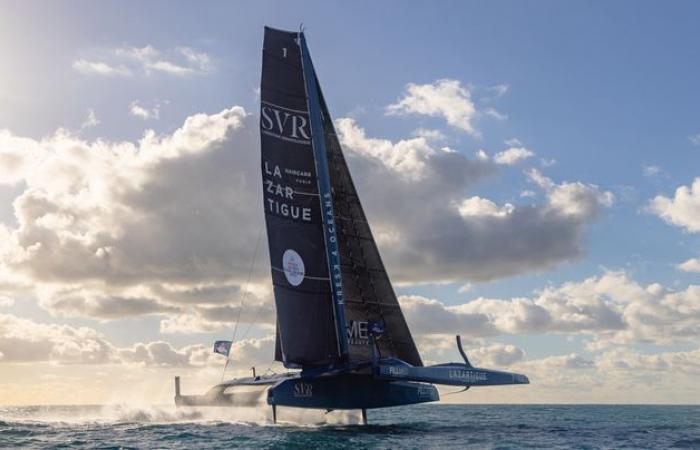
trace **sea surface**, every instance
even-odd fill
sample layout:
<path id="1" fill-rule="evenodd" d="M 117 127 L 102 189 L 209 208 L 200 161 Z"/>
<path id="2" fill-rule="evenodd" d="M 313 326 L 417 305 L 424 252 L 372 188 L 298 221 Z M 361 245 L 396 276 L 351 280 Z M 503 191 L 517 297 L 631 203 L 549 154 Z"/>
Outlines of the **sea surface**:
<path id="1" fill-rule="evenodd" d="M 216 449 L 242 448 L 263 449 L 289 448 L 298 449 L 320 448 L 441 449 L 485 448 L 492 449 L 539 448 L 700 448 L 700 406 L 666 406 L 458 405 L 422 405 L 369 411 L 369 426 L 358 425 L 358 414 L 321 413 L 298 410 L 280 410 L 281 423 L 274 425 L 268 422 L 269 408 L 248 408 L 235 411 L 217 409 L 202 411 L 177 410 L 173 407 L 139 407 L 123 406 L 60 406 L 0 407 L 0 448 L 40 448 L 63 449 L 81 448 Z"/>

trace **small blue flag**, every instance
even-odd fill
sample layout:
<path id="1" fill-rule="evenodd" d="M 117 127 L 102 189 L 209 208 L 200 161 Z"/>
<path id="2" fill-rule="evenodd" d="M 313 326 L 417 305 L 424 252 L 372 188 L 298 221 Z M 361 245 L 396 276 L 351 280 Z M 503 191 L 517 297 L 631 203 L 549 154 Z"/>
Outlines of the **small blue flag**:
<path id="1" fill-rule="evenodd" d="M 214 346 L 213 352 L 228 357 L 231 349 L 232 343 L 231 341 L 215 341 Z"/>

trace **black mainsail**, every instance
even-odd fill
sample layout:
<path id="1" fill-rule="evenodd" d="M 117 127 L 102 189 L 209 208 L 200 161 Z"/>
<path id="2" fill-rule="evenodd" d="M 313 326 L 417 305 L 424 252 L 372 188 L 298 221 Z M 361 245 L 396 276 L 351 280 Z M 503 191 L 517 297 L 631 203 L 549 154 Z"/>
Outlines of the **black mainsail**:
<path id="1" fill-rule="evenodd" d="M 317 176 L 312 144 L 310 122 L 298 34 L 265 28 L 261 90 L 261 146 L 264 206 L 278 322 L 277 327 L 279 347 L 276 357 L 289 367 L 313 366 L 337 363 L 343 358 L 338 345 L 337 329 L 331 302 L 331 287 L 327 260 Z"/>
<path id="2" fill-rule="evenodd" d="M 369 328 L 371 323 L 383 323 L 384 331 L 377 344 L 382 357 L 397 357 L 415 366 L 422 364 L 380 256 L 351 177 L 302 34 L 265 28 L 261 96 L 261 138 L 265 212 L 278 321 L 276 359 L 291 367 L 304 367 L 334 364 L 339 362 L 368 360 L 371 355 Z"/>

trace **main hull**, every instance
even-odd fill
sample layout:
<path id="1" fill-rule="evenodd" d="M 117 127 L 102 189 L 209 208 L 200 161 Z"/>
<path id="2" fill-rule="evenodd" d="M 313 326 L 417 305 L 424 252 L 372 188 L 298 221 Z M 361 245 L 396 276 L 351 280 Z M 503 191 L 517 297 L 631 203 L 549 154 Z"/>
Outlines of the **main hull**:
<path id="1" fill-rule="evenodd" d="M 246 379 L 222 383 L 213 387 L 203 395 L 181 395 L 179 389 L 179 379 L 176 379 L 176 389 L 175 402 L 177 406 L 215 407 L 251 407 L 265 405 L 327 410 L 342 410 L 369 409 L 438 401 L 439 395 L 436 388 L 431 384 L 403 381 L 390 381 L 376 379 L 370 375 L 342 374 L 309 378 L 296 377 L 278 378 L 250 382 Z"/>
<path id="2" fill-rule="evenodd" d="M 338 375 L 325 377 L 290 379 L 279 383 L 268 390 L 267 403 L 271 405 L 305 408 L 333 410 L 368 409 L 415 404 L 428 402 L 439 401 L 439 395 L 437 389 L 431 384 L 402 381 L 389 381 L 376 379 L 370 375 Z"/>

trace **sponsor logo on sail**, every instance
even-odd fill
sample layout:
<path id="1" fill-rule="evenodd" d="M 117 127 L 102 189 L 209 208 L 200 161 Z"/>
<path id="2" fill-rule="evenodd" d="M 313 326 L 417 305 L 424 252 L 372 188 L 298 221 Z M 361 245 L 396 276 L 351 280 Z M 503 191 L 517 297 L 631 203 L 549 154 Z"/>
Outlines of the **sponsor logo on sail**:
<path id="1" fill-rule="evenodd" d="M 282 267 L 287 281 L 293 286 L 298 286 L 303 282 L 305 274 L 305 269 L 303 261 L 300 255 L 295 251 L 291 249 L 287 249 L 283 255 Z"/>
<path id="2" fill-rule="evenodd" d="M 264 191 L 267 212 L 286 218 L 310 223 L 311 219 L 312 209 L 307 206 L 303 206 L 295 203 L 295 192 L 293 187 L 284 184 L 283 173 L 292 178 L 294 183 L 298 185 L 305 185 L 311 183 L 307 178 L 311 178 L 311 173 L 308 171 L 286 168 L 282 169 L 279 165 L 272 165 L 267 161 L 263 161 Z"/>
<path id="3" fill-rule="evenodd" d="M 261 107 L 261 132 L 266 135 L 287 141 L 307 145 L 311 143 L 311 135 L 307 111 L 296 110 L 267 102 L 262 102 Z"/>
<path id="4" fill-rule="evenodd" d="M 369 341 L 368 326 L 368 321 L 358 321 L 350 320 L 347 327 L 347 331 L 348 343 L 351 345 L 368 345 Z"/>

